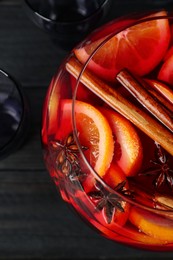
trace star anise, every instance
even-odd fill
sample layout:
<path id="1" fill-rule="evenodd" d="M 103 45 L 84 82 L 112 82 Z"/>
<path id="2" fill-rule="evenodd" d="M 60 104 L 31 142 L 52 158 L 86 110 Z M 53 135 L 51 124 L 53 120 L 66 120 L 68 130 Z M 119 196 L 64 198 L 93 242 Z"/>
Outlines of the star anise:
<path id="1" fill-rule="evenodd" d="M 55 141 L 51 142 L 53 149 L 56 150 L 56 156 L 55 161 L 57 169 L 64 175 L 68 177 L 72 181 L 78 181 L 79 179 L 81 180 L 85 177 L 85 173 L 82 172 L 79 161 L 79 151 L 78 146 L 77 146 L 73 136 L 73 133 L 70 133 L 63 142 L 61 141 Z M 82 149 L 85 150 L 88 148 L 83 146 L 82 145 Z"/>
<path id="2" fill-rule="evenodd" d="M 100 182 L 96 181 L 95 188 L 95 190 L 88 193 L 92 200 L 96 201 L 96 207 L 98 210 L 102 210 L 103 209 L 105 214 L 107 223 L 110 224 L 116 211 L 118 210 L 122 212 L 124 212 L 123 204 L 124 200 L 122 197 L 114 193 L 109 192 L 106 188 L 104 188 L 102 184 Z M 126 181 L 124 181 L 120 183 L 113 189 L 116 191 L 120 193 L 125 196 L 132 196 L 132 193 L 128 190 L 125 187 Z"/>
<path id="3" fill-rule="evenodd" d="M 169 161 L 165 151 L 164 150 L 160 145 L 159 143 L 155 142 L 156 148 L 155 156 L 155 160 L 151 160 L 150 163 L 151 161 L 152 166 L 146 169 L 146 170 L 139 174 L 140 175 L 144 174 L 145 175 L 155 176 L 153 183 L 156 188 L 158 188 L 162 186 L 160 185 L 167 184 L 172 190 L 173 186 L 173 171 L 170 167 L 169 165 Z"/>

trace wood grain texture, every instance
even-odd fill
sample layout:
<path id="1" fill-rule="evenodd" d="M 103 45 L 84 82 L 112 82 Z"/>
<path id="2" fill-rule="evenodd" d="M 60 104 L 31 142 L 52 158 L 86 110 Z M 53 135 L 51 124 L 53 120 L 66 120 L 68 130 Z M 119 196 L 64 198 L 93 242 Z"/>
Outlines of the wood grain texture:
<path id="1" fill-rule="evenodd" d="M 80 218 L 62 201 L 57 191 L 50 178 L 43 162 L 40 137 L 41 123 L 41 112 L 43 102 L 49 82 L 67 53 L 67 52 L 57 48 L 51 41 L 46 33 L 42 31 L 34 25 L 23 11 L 22 0 L 0 1 L 0 67 L 12 74 L 22 84 L 30 105 L 30 112 L 31 118 L 29 136 L 25 143 L 19 150 L 0 162 L 0 259 L 123 259 L 149 259 L 172 259 L 173 253 L 165 253 L 149 252 L 126 247 L 107 240 L 96 233 L 91 228 L 84 224 Z M 111 11 L 112 13 L 108 18 L 115 17 L 129 11 L 138 9 L 141 5 L 141 1 L 114 1 L 114 7 Z M 152 0 L 146 2 L 144 6 L 153 8 L 154 4 Z"/>

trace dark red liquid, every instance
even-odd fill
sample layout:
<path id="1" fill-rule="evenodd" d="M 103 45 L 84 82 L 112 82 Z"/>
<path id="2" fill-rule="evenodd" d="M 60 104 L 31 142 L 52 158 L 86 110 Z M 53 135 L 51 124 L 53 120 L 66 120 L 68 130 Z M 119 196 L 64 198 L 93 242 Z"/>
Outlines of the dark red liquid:
<path id="1" fill-rule="evenodd" d="M 122 174 L 118 167 L 114 165 L 116 156 L 121 158 L 123 151 L 121 142 L 119 148 L 115 148 L 120 152 L 114 156 L 109 169 L 105 173 L 102 177 L 102 182 L 98 179 L 89 168 L 83 156 L 83 153 L 93 168 L 94 168 L 91 158 L 90 150 L 85 150 L 85 143 L 81 143 L 79 147 L 75 140 L 74 135 L 75 131 L 72 129 L 71 114 L 62 109 L 62 104 L 67 103 L 71 100 L 74 94 L 76 81 L 65 68 L 67 59 L 52 80 L 47 95 L 44 106 L 43 115 L 42 137 L 45 161 L 50 174 L 61 193 L 62 198 L 74 208 L 80 215 L 103 235 L 110 239 L 136 247 L 157 250 L 173 250 L 173 226 L 172 197 L 173 159 L 171 154 L 161 147 L 155 140 L 151 138 L 139 128 L 132 124 L 135 132 L 139 138 L 143 152 L 142 163 L 135 174 Z M 99 110 L 106 108 L 111 111 L 113 110 L 102 100 L 90 91 L 80 82 L 76 95 L 76 99 L 89 104 Z M 120 23 L 112 23 L 96 34 L 90 40 L 95 40 L 133 21 L 127 20 Z M 137 105 L 141 110 L 148 114 L 149 112 L 130 95 L 123 87 L 116 83 L 108 83 L 130 101 Z M 152 77 L 152 80 L 157 79 L 158 72 L 163 62 L 163 58 L 159 64 L 152 69 L 145 77 Z M 105 83 L 106 80 L 101 73 L 100 76 Z M 82 134 L 78 128 L 79 132 L 79 141 Z M 91 73 L 95 73 L 90 66 Z M 76 109 L 76 121 L 78 115 Z M 116 139 L 116 135 L 114 135 L 114 142 Z M 83 150 L 80 153 L 81 146 Z M 99 73 L 96 73 L 98 78 Z"/>
<path id="2" fill-rule="evenodd" d="M 7 144 L 8 144 L 15 134 L 19 126 L 22 116 L 22 106 L 21 102 L 13 97 L 12 98 L 8 97 L 7 99 L 0 102 L 0 119 L 1 123 L 0 132 L 0 148 L 2 148 Z M 2 92 L 1 95 L 3 94 Z"/>

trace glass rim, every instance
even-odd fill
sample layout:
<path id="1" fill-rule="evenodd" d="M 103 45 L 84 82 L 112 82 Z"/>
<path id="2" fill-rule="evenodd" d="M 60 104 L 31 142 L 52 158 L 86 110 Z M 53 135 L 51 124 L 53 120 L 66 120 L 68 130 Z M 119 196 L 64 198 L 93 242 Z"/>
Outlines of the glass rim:
<path id="1" fill-rule="evenodd" d="M 77 129 L 75 117 L 75 104 L 77 92 L 81 77 L 87 67 L 88 64 L 93 57 L 97 52 L 99 50 L 114 36 L 122 31 L 141 23 L 158 19 L 173 19 L 173 15 L 158 16 L 150 17 L 143 17 L 143 13 L 141 13 L 142 17 L 142 18 L 135 21 L 129 21 L 128 25 L 123 26 L 115 32 L 113 32 L 107 35 L 104 39 L 93 51 L 89 56 L 87 60 L 83 65 L 82 63 L 82 68 L 80 72 L 78 77 L 76 79 L 76 84 L 74 90 L 74 92 L 72 98 L 72 120 L 73 132 L 74 138 L 79 150 L 82 159 L 91 173 L 95 178 L 98 181 L 110 192 L 115 194 L 122 198 L 124 201 L 128 202 L 133 205 L 147 210 L 154 213 L 158 213 L 160 215 L 166 216 L 166 214 L 173 216 L 173 209 L 168 209 L 168 210 L 156 208 L 154 208 L 144 205 L 140 204 L 132 199 L 129 198 L 116 191 L 107 184 L 102 178 L 94 169 L 90 164 L 87 159 L 83 152 L 82 147 L 78 138 L 78 134 Z M 163 11 L 163 9 L 161 9 L 156 11 L 156 12 Z M 148 13 L 149 14 L 155 13 L 150 11 Z M 88 40 L 86 38 L 82 44 Z M 124 17 L 129 17 L 129 15 L 123 17 L 124 20 Z M 136 14 L 137 17 L 140 14 Z M 115 19 L 113 21 L 117 20 L 119 19 Z M 105 26 L 104 24 L 101 28 Z"/>
<path id="2" fill-rule="evenodd" d="M 16 92 L 20 100 L 22 109 L 22 113 L 21 116 L 20 121 L 16 130 L 14 133 L 7 142 L 7 143 L 0 147 L 0 157 L 5 157 L 6 153 L 11 146 L 11 145 L 16 138 L 16 137 L 20 131 L 22 127 L 22 124 L 25 118 L 25 109 L 26 107 L 24 94 L 21 87 L 20 83 L 9 73 L 5 70 L 1 68 L 0 69 L 0 74 L 4 76 L 7 79 L 12 82 L 13 86 L 17 92 Z"/>
<path id="3" fill-rule="evenodd" d="M 108 3 L 109 5 L 110 0 L 103 0 L 103 3 L 100 4 L 99 8 L 93 13 L 84 18 L 85 19 L 74 21 L 67 21 L 65 22 L 53 20 L 39 13 L 38 11 L 34 10 L 33 6 L 31 5 L 29 0 L 25 0 L 24 2 L 26 7 L 30 13 L 35 16 L 35 18 L 41 19 L 47 22 L 52 24 L 53 25 L 69 26 L 73 25 L 82 24 L 86 23 L 87 21 L 95 17 L 95 15 L 99 13 Z"/>

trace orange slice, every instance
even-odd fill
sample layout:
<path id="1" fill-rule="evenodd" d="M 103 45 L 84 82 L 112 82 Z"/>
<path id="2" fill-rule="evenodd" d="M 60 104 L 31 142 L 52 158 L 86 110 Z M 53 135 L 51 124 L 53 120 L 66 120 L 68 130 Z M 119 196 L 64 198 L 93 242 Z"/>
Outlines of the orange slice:
<path id="1" fill-rule="evenodd" d="M 168 83 L 173 89 L 173 54 L 171 55 L 166 59 L 161 68 L 158 75 L 158 79 L 166 83 Z"/>
<path id="2" fill-rule="evenodd" d="M 76 123 L 80 144 L 88 148 L 85 152 L 86 157 L 91 165 L 100 176 L 103 176 L 109 167 L 113 157 L 114 143 L 113 138 L 112 131 L 106 118 L 102 115 L 100 111 L 93 106 L 87 103 L 80 101 L 75 101 L 75 113 Z M 61 100 L 60 112 L 61 120 L 56 136 L 57 140 L 62 140 L 72 132 L 72 121 L 71 117 L 72 109 L 72 100 Z"/>
<path id="3" fill-rule="evenodd" d="M 114 145 L 114 156 L 113 160 L 123 171 L 127 176 L 133 176 L 137 173 L 141 166 L 143 157 L 143 151 L 141 142 L 136 130 L 132 124 L 125 118 L 118 113 L 112 110 L 108 109 L 100 109 L 103 114 L 107 119 L 110 125 L 114 135 L 115 144 Z"/>
<path id="4" fill-rule="evenodd" d="M 163 61 L 165 61 L 170 57 L 173 55 L 173 46 L 171 46 L 166 53 L 164 58 Z"/>
<path id="5" fill-rule="evenodd" d="M 139 75 L 144 75 L 148 73 L 152 70 L 157 66 L 164 56 L 168 47 L 170 40 L 170 29 L 169 24 L 167 19 L 158 19 L 152 20 L 135 25 L 128 28 L 117 34 L 112 38 L 100 49 L 97 52 L 89 63 L 87 67 L 102 78 L 110 81 L 114 81 L 116 75 L 121 69 L 126 68 L 135 73 Z M 89 56 L 104 39 L 104 38 L 96 41 L 75 50 L 74 51 L 76 55 L 80 62 L 85 63 Z M 166 11 L 162 11 L 154 14 L 152 17 L 158 16 L 166 16 Z"/>
<path id="6" fill-rule="evenodd" d="M 61 99 L 70 98 L 71 96 L 71 92 L 69 86 L 70 82 L 68 77 L 62 77 L 62 70 L 59 75 L 60 76 L 55 75 L 52 79 L 49 86 L 45 100 L 44 100 L 42 124 L 42 139 L 45 144 L 46 144 L 48 135 L 53 135 L 55 134 L 57 130 L 57 126 L 59 119 L 58 109 L 59 103 Z M 61 84 L 59 81 L 60 77 L 61 79 Z"/>
<path id="7" fill-rule="evenodd" d="M 78 100 L 93 104 L 93 105 L 95 104 L 99 105 L 103 104 L 103 102 L 100 98 L 87 88 L 86 87 L 82 82 L 79 82 L 77 91 L 76 95 L 76 99 L 78 99 Z M 73 93 L 74 91 L 77 83 L 77 79 L 74 76 L 70 75 L 70 82 L 72 90 Z"/>
<path id="8" fill-rule="evenodd" d="M 48 89 L 46 97 L 44 101 L 43 111 L 43 115 L 42 122 L 43 120 L 42 127 L 42 142 L 46 144 L 48 140 L 47 139 L 49 134 L 54 134 L 56 131 L 56 123 L 58 119 L 58 115 L 57 104 L 59 103 L 60 97 L 60 89 L 61 88 L 57 87 L 57 83 L 58 85 L 56 77 L 54 76 L 51 81 Z M 54 88 L 55 85 L 56 87 Z"/>
<path id="9" fill-rule="evenodd" d="M 173 220 L 167 219 L 166 217 L 160 216 L 154 213 L 148 212 L 145 210 L 140 208 L 134 207 L 132 207 L 130 211 L 129 218 L 130 221 L 141 231 L 150 236 L 164 241 L 168 243 L 172 243 L 173 241 Z"/>

